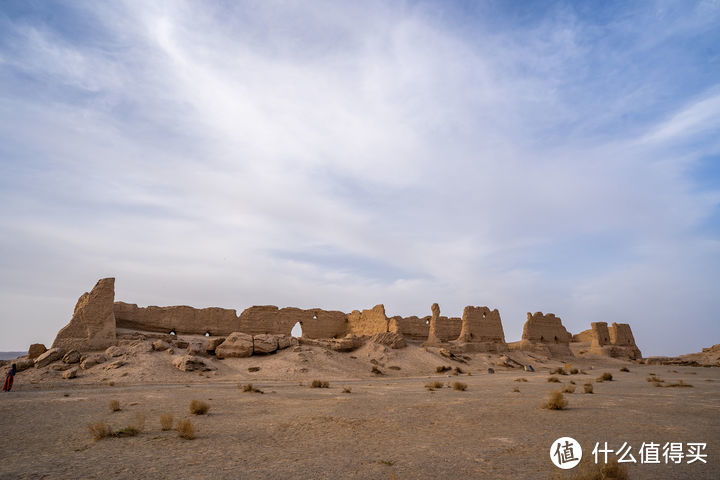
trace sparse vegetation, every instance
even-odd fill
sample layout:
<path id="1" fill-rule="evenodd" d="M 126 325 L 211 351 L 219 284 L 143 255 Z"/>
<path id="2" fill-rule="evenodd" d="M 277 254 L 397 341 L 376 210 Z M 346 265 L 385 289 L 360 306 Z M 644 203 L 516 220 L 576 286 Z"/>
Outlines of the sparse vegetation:
<path id="1" fill-rule="evenodd" d="M 329 382 L 327 381 L 317 380 L 313 380 L 310 386 L 312 388 L 329 388 Z"/>
<path id="2" fill-rule="evenodd" d="M 99 440 L 106 437 L 111 434 L 111 429 L 109 425 L 103 421 L 100 421 L 93 424 L 87 425 L 92 435 L 95 440 Z"/>
<path id="3" fill-rule="evenodd" d="M 397 462 L 393 460 L 380 460 L 380 462 L 378 462 L 389 466 L 392 466 Z"/>
<path id="4" fill-rule="evenodd" d="M 589 394 L 593 394 L 593 384 L 591 383 L 587 383 L 585 384 L 584 385 L 584 393 Z"/>
<path id="5" fill-rule="evenodd" d="M 519 377 L 514 380 L 516 382 L 528 382 L 527 378 L 523 377 Z"/>
<path id="6" fill-rule="evenodd" d="M 161 429 L 164 431 L 171 430 L 173 425 L 174 419 L 172 414 L 167 413 L 160 415 L 160 419 Z"/>
<path id="7" fill-rule="evenodd" d="M 597 378 L 597 382 L 611 381 L 614 379 L 613 378 L 612 374 L 608 372 L 604 372 L 601 376 Z"/>
<path id="8" fill-rule="evenodd" d="M 580 374 L 585 375 L 587 375 L 587 372 L 583 371 L 585 370 L 580 370 Z"/>
<path id="9" fill-rule="evenodd" d="M 115 386 L 115 382 L 114 381 L 110 381 L 108 385 L 112 387 L 113 386 Z"/>
<path id="10" fill-rule="evenodd" d="M 452 369 L 450 366 L 437 366 L 436 368 L 436 372 L 439 373 L 443 373 Z"/>
<path id="11" fill-rule="evenodd" d="M 628 368 L 627 367 L 623 367 L 619 370 L 622 372 L 630 372 Z"/>
<path id="12" fill-rule="evenodd" d="M 457 376 L 458 375 L 463 374 L 464 372 L 461 368 L 457 367 L 456 366 L 453 370 L 453 375 Z"/>
<path id="13" fill-rule="evenodd" d="M 543 404 L 543 408 L 554 410 L 560 410 L 565 409 L 568 403 L 564 396 L 562 392 L 558 391 L 554 391 L 550 393 L 547 401 Z"/>
<path id="14" fill-rule="evenodd" d="M 570 370 L 570 374 L 575 375 L 579 373 L 579 370 L 577 368 L 573 368 Z"/>
<path id="15" fill-rule="evenodd" d="M 557 376 L 552 376 L 548 378 L 547 381 L 551 383 L 560 383 L 560 381 Z"/>
<path id="16" fill-rule="evenodd" d="M 568 375 L 568 372 L 562 367 L 558 367 L 550 372 L 550 374 Z"/>
<path id="17" fill-rule="evenodd" d="M 513 392 L 519 393 L 520 391 L 519 387 L 515 386 L 517 387 L 514 387 Z"/>
<path id="18" fill-rule="evenodd" d="M 260 367 L 254 366 L 256 367 L 250 367 L 248 368 L 248 372 L 256 372 L 260 370 Z"/>
<path id="19" fill-rule="evenodd" d="M 387 369 L 395 370 L 397 371 L 402 369 L 400 368 L 402 367 L 392 365 L 387 367 L 389 368 Z"/>
<path id="20" fill-rule="evenodd" d="M 190 404 L 189 409 L 190 413 L 197 415 L 203 415 L 207 413 L 210 409 L 210 405 L 205 402 L 198 400 L 192 400 Z"/>
<path id="21" fill-rule="evenodd" d="M 377 366 L 373 366 L 371 369 L 371 373 L 375 374 L 376 375 L 383 375 L 383 373 Z"/>
<path id="22" fill-rule="evenodd" d="M 186 419 L 182 420 L 178 420 L 176 428 L 179 437 L 189 440 L 195 438 L 195 428 L 190 419 Z"/>
<path id="23" fill-rule="evenodd" d="M 342 393 L 346 393 L 350 394 L 352 391 L 352 389 L 353 388 L 345 386 L 347 387 L 343 387 Z"/>
<path id="24" fill-rule="evenodd" d="M 682 380 L 680 380 L 676 383 L 672 383 L 664 385 L 666 387 L 670 388 L 674 387 L 685 388 L 691 388 L 694 386 L 686 383 Z"/>
<path id="25" fill-rule="evenodd" d="M 258 388 L 254 387 L 252 383 L 251 383 L 243 385 L 239 385 L 243 392 L 254 393 L 258 393 L 263 394 L 264 392 Z"/>
<path id="26" fill-rule="evenodd" d="M 664 382 L 664 379 L 661 378 L 653 375 L 649 376 L 646 379 L 647 382 L 654 382 L 656 385 Z"/>
<path id="27" fill-rule="evenodd" d="M 428 390 L 433 391 L 436 389 L 440 389 L 444 387 L 443 383 L 439 381 L 435 381 L 427 384 L 425 386 Z"/>
<path id="28" fill-rule="evenodd" d="M 110 411 L 114 412 L 119 411 L 121 410 L 120 403 L 118 400 L 115 399 L 110 401 L 109 406 Z"/>
<path id="29" fill-rule="evenodd" d="M 576 387 L 572 385 L 568 385 L 564 387 L 562 391 L 564 393 L 569 393 L 571 394 L 575 392 L 576 388 Z"/>
<path id="30" fill-rule="evenodd" d="M 468 387 L 466 383 L 460 382 L 455 382 L 452 384 L 452 388 L 455 390 L 460 391 L 465 391 L 467 388 Z"/>

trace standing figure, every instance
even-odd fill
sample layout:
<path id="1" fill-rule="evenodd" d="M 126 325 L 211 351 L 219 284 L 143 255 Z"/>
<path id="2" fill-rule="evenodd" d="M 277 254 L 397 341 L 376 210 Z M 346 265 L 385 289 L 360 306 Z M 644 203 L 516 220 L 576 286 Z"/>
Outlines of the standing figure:
<path id="1" fill-rule="evenodd" d="M 9 392 L 12 388 L 14 380 L 14 377 L 16 373 L 16 364 L 12 364 L 12 365 L 6 376 L 3 388 L 4 393 L 5 392 Z"/>

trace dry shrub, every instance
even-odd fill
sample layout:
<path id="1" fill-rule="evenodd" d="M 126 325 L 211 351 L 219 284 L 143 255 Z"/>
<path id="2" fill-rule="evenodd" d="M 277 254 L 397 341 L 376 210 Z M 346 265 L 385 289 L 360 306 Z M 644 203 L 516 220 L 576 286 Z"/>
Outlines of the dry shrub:
<path id="1" fill-rule="evenodd" d="M 515 386 L 517 387 L 514 387 L 513 392 L 515 392 L 519 393 L 520 391 L 519 387 Z"/>
<path id="2" fill-rule="evenodd" d="M 329 388 L 329 381 L 313 380 L 310 386 L 312 388 Z"/>
<path id="3" fill-rule="evenodd" d="M 579 370 L 577 368 L 573 368 L 570 370 L 570 374 L 575 375 L 579 373 Z"/>
<path id="4" fill-rule="evenodd" d="M 599 378 L 598 376 L 597 382 L 611 381 L 614 379 L 613 378 L 612 374 L 608 372 L 604 372 Z"/>
<path id="5" fill-rule="evenodd" d="M 383 373 L 377 366 L 373 366 L 371 369 L 371 373 L 375 374 L 376 375 L 383 375 Z"/>
<path id="6" fill-rule="evenodd" d="M 462 382 L 455 382 L 452 384 L 452 388 L 455 390 L 460 391 L 465 391 L 467 388 L 467 384 L 466 384 Z"/>
<path id="7" fill-rule="evenodd" d="M 587 375 L 587 372 L 583 370 L 580 370 L 580 374 L 585 375 Z"/>
<path id="8" fill-rule="evenodd" d="M 559 367 L 549 373 L 553 374 L 566 375 L 569 373 L 562 367 Z"/>
<path id="9" fill-rule="evenodd" d="M 576 387 L 572 385 L 568 385 L 564 387 L 562 391 L 564 393 L 569 393 L 571 394 L 575 392 L 576 388 Z"/>
<path id="10" fill-rule="evenodd" d="M 595 393 L 593 391 L 593 384 L 591 383 L 587 383 L 585 384 L 584 385 L 584 393 L 589 394 Z"/>
<path id="11" fill-rule="evenodd" d="M 197 415 L 202 415 L 207 413 L 211 406 L 205 402 L 198 400 L 192 400 L 190 404 L 189 409 L 190 413 Z"/>
<path id="12" fill-rule="evenodd" d="M 664 379 L 653 375 L 646 378 L 646 380 L 647 382 L 662 383 L 664 382 Z"/>
<path id="13" fill-rule="evenodd" d="M 666 384 L 665 387 L 670 387 L 668 388 L 674 387 L 687 388 L 691 388 L 694 386 L 693 385 L 685 383 L 684 382 L 683 380 L 680 380 L 676 383 Z"/>
<path id="14" fill-rule="evenodd" d="M 548 378 L 547 381 L 551 383 L 560 383 L 560 379 L 559 381 L 558 377 L 552 376 Z"/>
<path id="15" fill-rule="evenodd" d="M 453 370 L 453 375 L 457 376 L 458 375 L 465 373 L 461 368 L 457 367 L 456 366 Z"/>
<path id="16" fill-rule="evenodd" d="M 528 382 L 528 380 L 526 378 L 522 377 L 518 378 L 517 378 L 513 381 L 518 382 Z"/>
<path id="17" fill-rule="evenodd" d="M 111 400 L 109 404 L 109 409 L 113 412 L 119 411 L 121 410 L 120 406 L 120 402 L 117 400 Z"/>
<path id="18" fill-rule="evenodd" d="M 608 460 L 608 463 L 604 464 L 596 464 L 592 462 L 581 464 L 576 472 L 572 477 L 567 477 L 571 480 L 629 480 L 629 476 L 627 471 L 627 467 L 621 464 L 618 464 L 617 459 L 613 458 Z"/>
<path id="19" fill-rule="evenodd" d="M 444 387 L 443 383 L 439 381 L 435 381 L 427 384 L 425 386 L 428 390 L 433 391 L 436 389 L 440 389 Z"/>
<path id="20" fill-rule="evenodd" d="M 450 366 L 437 366 L 436 368 L 436 372 L 439 373 L 443 373 L 452 369 Z"/>
<path id="21" fill-rule="evenodd" d="M 243 385 L 239 385 L 243 392 L 256 393 L 258 393 L 263 394 L 264 392 L 258 388 L 254 387 L 252 383 L 251 383 Z"/>
<path id="22" fill-rule="evenodd" d="M 93 424 L 87 425 L 92 435 L 95 440 L 99 440 L 108 436 L 111 434 L 111 430 L 110 426 L 103 421 L 100 421 Z"/>
<path id="23" fill-rule="evenodd" d="M 172 429 L 174 419 L 172 414 L 167 413 L 160 415 L 160 422 L 162 431 L 166 431 Z"/>
<path id="24" fill-rule="evenodd" d="M 628 368 L 627 367 L 623 367 L 619 370 L 622 372 L 630 372 Z"/>
<path id="25" fill-rule="evenodd" d="M 190 419 L 186 419 L 182 420 L 178 420 L 176 428 L 179 437 L 189 440 L 195 438 L 195 428 Z"/>
<path id="26" fill-rule="evenodd" d="M 352 388 L 350 387 L 343 387 L 342 393 L 346 393 L 350 394 L 352 392 Z"/>
<path id="27" fill-rule="evenodd" d="M 568 403 L 564 396 L 562 392 L 558 391 L 553 391 L 548 398 L 548 400 L 543 404 L 543 408 L 554 410 L 561 410 L 565 408 Z"/>
<path id="28" fill-rule="evenodd" d="M 113 386 L 115 386 L 115 382 L 114 381 L 110 381 L 108 385 L 112 387 Z"/>
<path id="29" fill-rule="evenodd" d="M 260 370 L 260 367 L 256 367 L 258 366 L 254 367 L 249 367 L 247 370 L 252 373 L 252 372 L 256 372 Z"/>

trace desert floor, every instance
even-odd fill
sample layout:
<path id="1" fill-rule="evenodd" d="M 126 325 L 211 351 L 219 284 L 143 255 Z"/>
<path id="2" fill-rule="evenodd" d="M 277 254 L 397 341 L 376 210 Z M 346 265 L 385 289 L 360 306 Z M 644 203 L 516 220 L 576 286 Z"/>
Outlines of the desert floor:
<path id="1" fill-rule="evenodd" d="M 311 360 L 291 377 L 272 374 L 272 365 L 298 360 L 289 355 L 329 356 L 318 351 L 288 353 L 286 358 L 244 359 L 233 370 L 201 375 L 173 370 L 172 383 L 152 382 L 152 375 L 140 382 L 137 374 L 110 372 L 118 378 L 91 377 L 60 381 L 56 376 L 43 381 L 21 372 L 11 393 L 0 396 L 0 478 L 294 479 L 574 478 L 550 463 L 549 448 L 556 437 L 569 436 L 581 441 L 585 460 L 591 459 L 594 443 L 607 441 L 612 450 L 627 441 L 639 463 L 638 450 L 643 442 L 707 442 L 707 464 L 660 465 L 637 464 L 628 466 L 631 479 L 720 479 L 720 368 L 653 366 L 591 358 L 576 365 L 588 374 L 560 376 L 562 384 L 548 383 L 549 371 L 561 362 L 543 363 L 534 374 L 496 366 L 496 374 L 487 373 L 489 359 L 477 355 L 466 365 L 437 361 L 471 371 L 472 375 L 447 376 L 430 370 L 424 375 L 403 376 L 401 371 L 381 367 L 389 375 L 347 376 L 346 372 L 315 368 Z M 137 436 L 94 440 L 87 425 L 104 420 L 116 430 L 132 423 L 137 413 L 145 416 L 145 429 Z M 180 439 L 174 430 L 161 431 L 159 416 L 169 412 L 175 419 L 191 418 L 197 429 L 196 439 Z M 540 407 L 551 390 L 576 382 L 576 393 L 566 394 L 569 404 L 566 410 L 552 411 Z M 651 372 L 671 383 L 681 379 L 694 388 L 657 388 L 645 379 Z M 435 391 L 424 388 L 426 383 L 437 380 L 446 384 L 461 381 L 469 385 L 465 392 L 446 387 Z M 202 400 L 211 405 L 207 415 L 190 415 L 188 407 L 192 399 Z M 251 382 L 265 393 L 244 393 L 237 385 Z M 330 388 L 309 388 L 312 378 L 329 380 Z M 615 380 L 596 384 L 595 379 L 604 371 L 611 372 Z M 583 394 L 583 383 L 593 381 L 594 394 Z M 122 410 L 112 413 L 107 405 L 118 399 Z M 247 373 L 249 364 L 260 366 L 260 372 Z M 349 354 L 331 354 L 348 360 Z M 343 387 L 351 387 L 351 393 L 343 393 Z"/>

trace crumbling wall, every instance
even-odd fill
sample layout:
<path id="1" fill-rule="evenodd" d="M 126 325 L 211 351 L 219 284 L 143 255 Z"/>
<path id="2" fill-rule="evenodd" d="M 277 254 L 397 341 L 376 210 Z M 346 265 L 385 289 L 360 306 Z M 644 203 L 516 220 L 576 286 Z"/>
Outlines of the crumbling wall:
<path id="1" fill-rule="evenodd" d="M 347 333 L 360 336 L 365 335 L 373 335 L 377 333 L 384 333 L 388 331 L 388 320 L 385 313 L 384 305 L 380 304 L 371 309 L 361 311 L 355 310 L 347 315 Z"/>
<path id="2" fill-rule="evenodd" d="M 606 322 L 591 322 L 591 328 L 572 336 L 572 342 L 578 342 L 589 343 L 591 347 L 601 347 L 610 344 L 611 342 L 610 336 Z"/>
<path id="3" fill-rule="evenodd" d="M 320 309 L 303 309 L 288 307 L 280 309 L 275 306 L 252 306 L 241 313 L 238 331 L 245 332 L 253 335 L 264 334 L 289 335 L 295 324 L 300 321 L 304 338 L 337 338 L 345 335 L 347 328 L 346 314 L 338 311 L 328 311 Z"/>
<path id="4" fill-rule="evenodd" d="M 429 328 L 429 321 L 430 317 L 420 318 L 416 316 L 404 317 L 396 316 L 391 318 L 391 322 L 394 321 L 397 326 L 398 333 L 400 333 L 408 339 L 415 340 L 420 340 L 424 341 L 428 338 Z"/>
<path id="5" fill-rule="evenodd" d="M 461 331 L 457 339 L 458 342 L 488 342 L 505 344 L 505 337 L 499 312 L 497 309 L 491 310 L 487 306 L 480 307 L 466 306 L 464 310 L 461 322 Z"/>
<path id="6" fill-rule="evenodd" d="M 139 307 L 135 304 L 130 304 L 122 302 L 115 302 L 114 311 L 117 328 L 121 328 L 154 332 L 167 333 L 174 331 L 178 334 L 193 334 L 202 335 L 209 331 L 212 336 L 220 336 L 227 335 L 238 330 L 239 325 L 236 310 L 213 307 L 199 309 L 188 306 L 169 306 L 161 307 L 157 306 Z"/>
<path id="7" fill-rule="evenodd" d="M 533 343 L 560 344 L 569 344 L 572 338 L 571 334 L 563 326 L 560 318 L 551 313 L 545 314 L 538 312 L 532 314 L 527 312 L 527 320 L 523 328 L 522 340 L 526 340 Z"/>
<path id="8" fill-rule="evenodd" d="M 83 351 L 104 349 L 116 343 L 116 336 L 115 319 L 113 311 L 114 293 L 114 278 L 105 278 L 98 281 L 92 290 L 81 295 L 76 304 L 73 315 L 69 323 L 59 331 L 53 343 L 52 348 L 62 348 L 66 350 L 74 349 Z"/>
<path id="9" fill-rule="evenodd" d="M 609 329 L 609 333 L 610 343 L 617 346 L 636 346 L 635 340 L 629 324 L 624 323 L 620 324 L 613 322 Z"/>
<path id="10" fill-rule="evenodd" d="M 433 345 L 441 343 L 443 340 L 440 338 L 439 331 L 441 328 L 438 324 L 439 319 L 440 315 L 440 309 L 438 303 L 431 304 L 431 310 L 432 314 L 431 317 L 427 318 L 429 327 L 428 336 L 426 341 L 426 345 Z"/>

